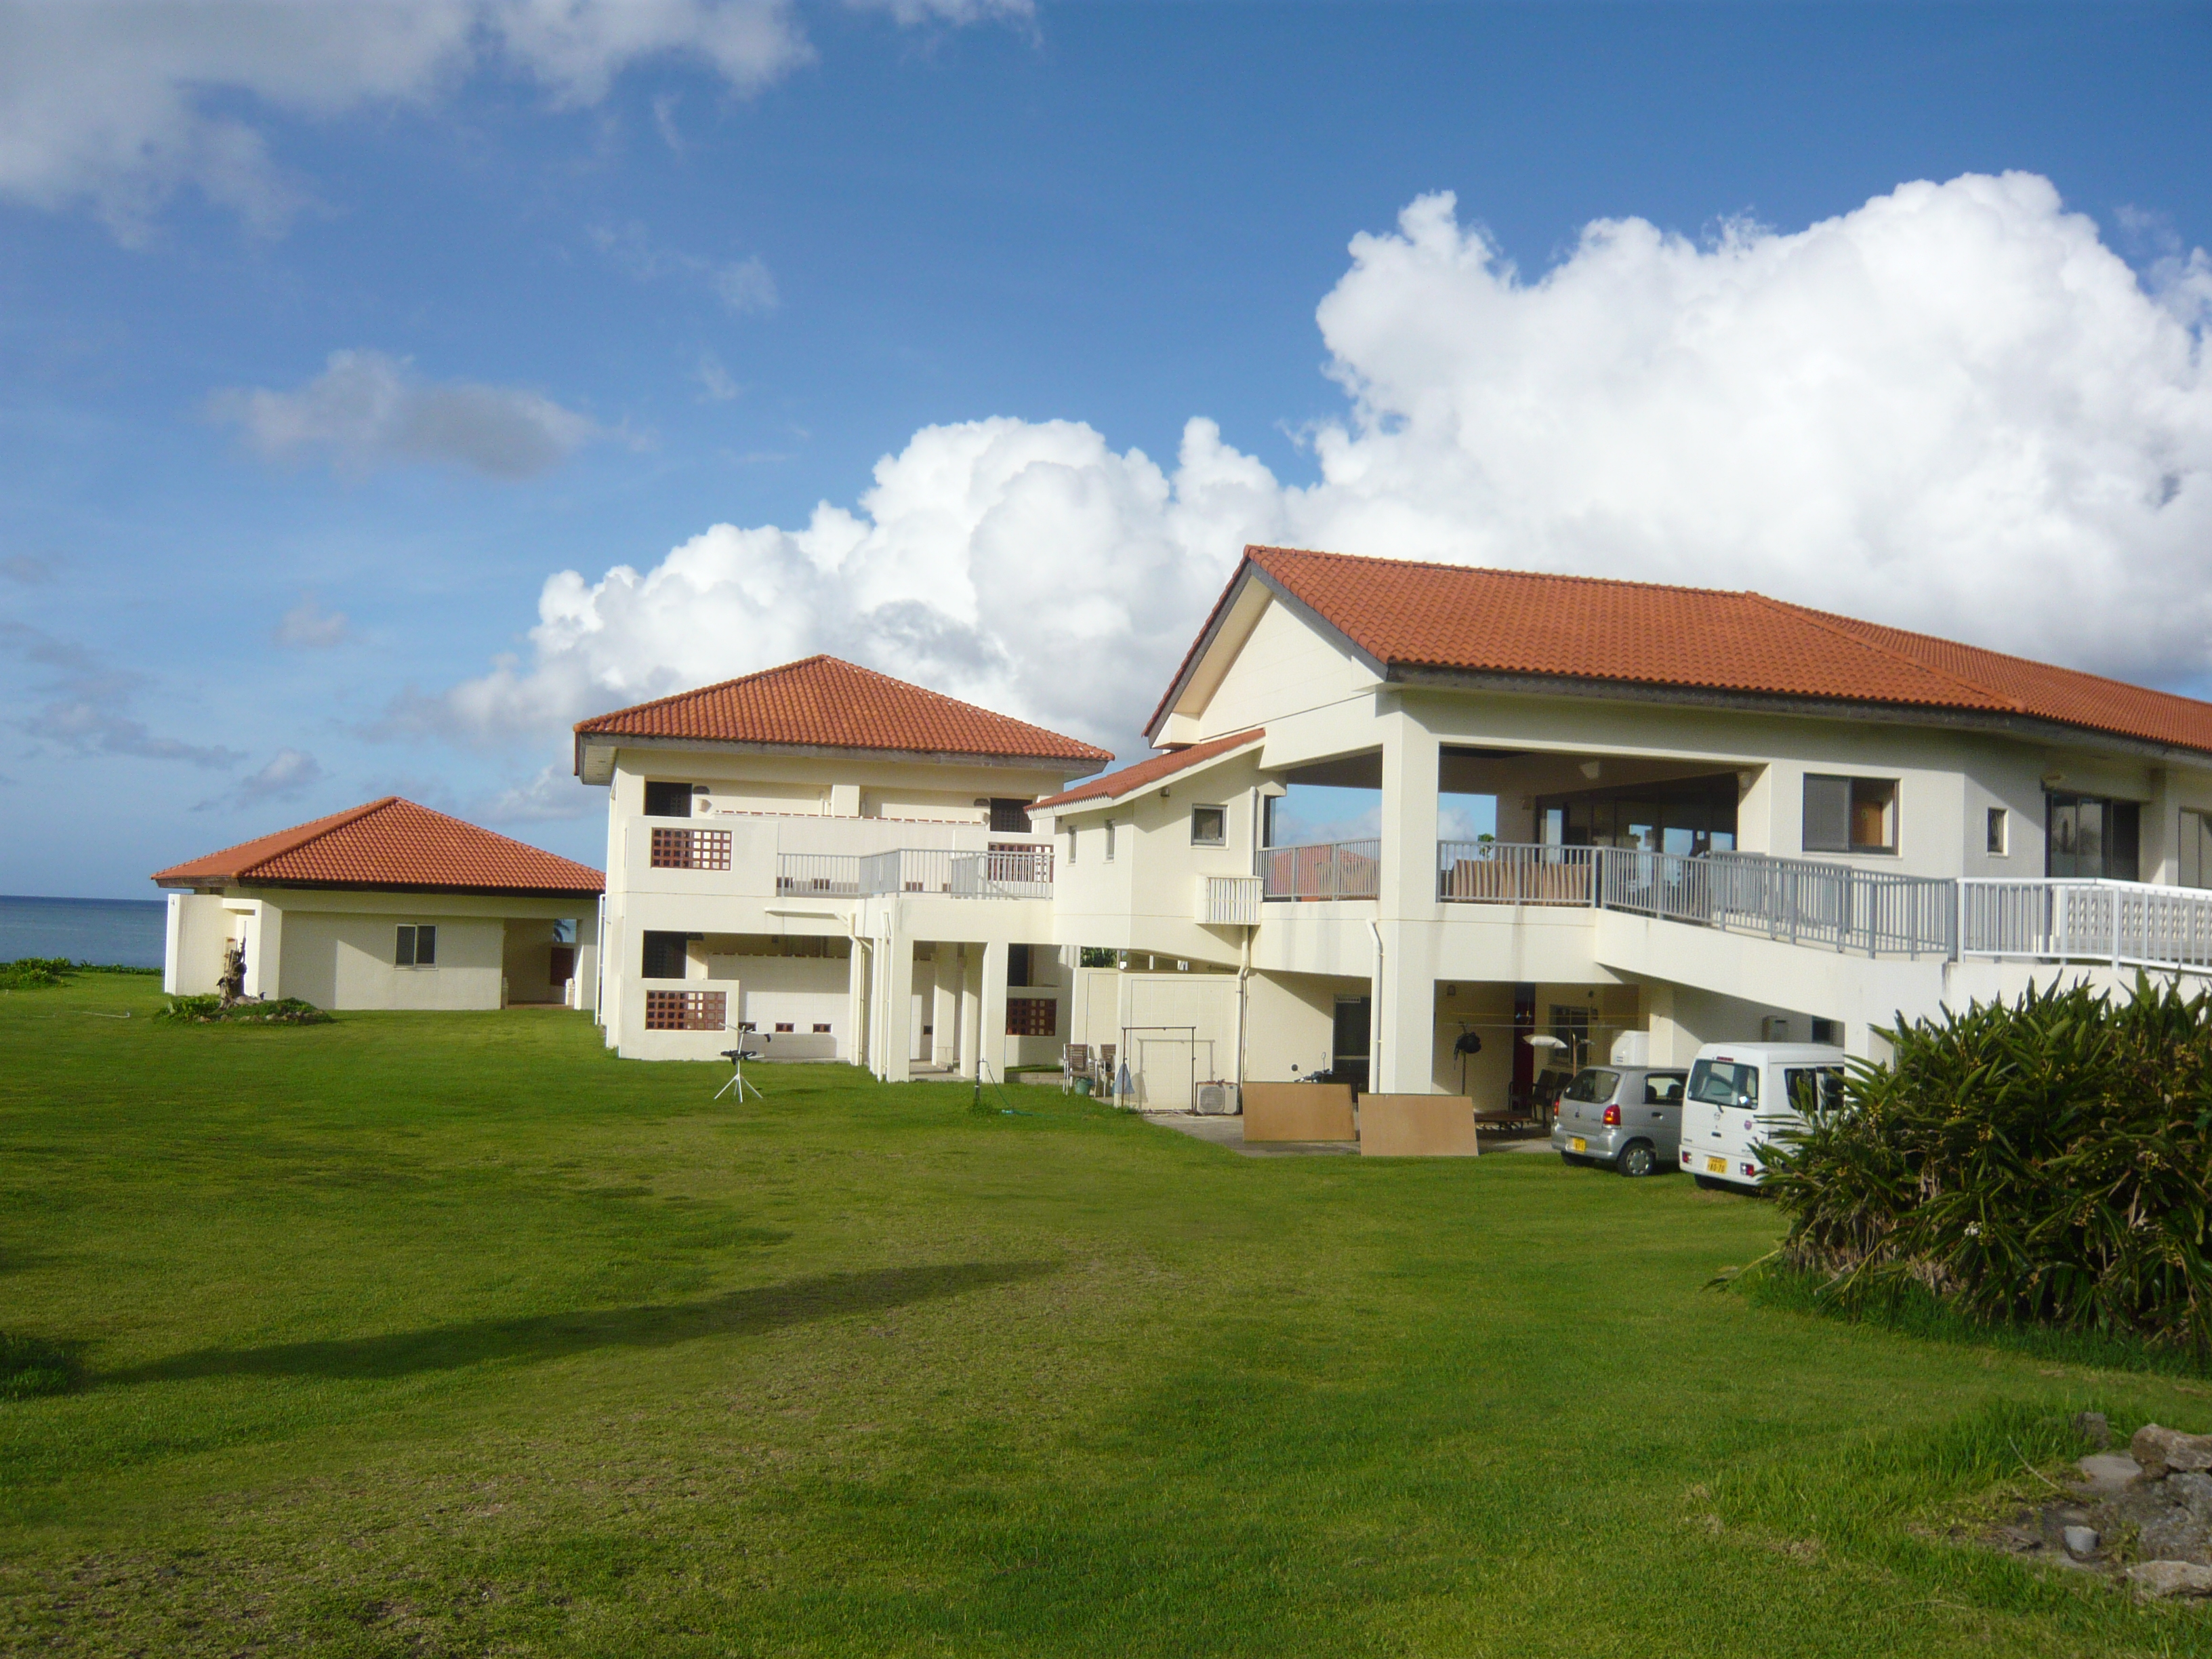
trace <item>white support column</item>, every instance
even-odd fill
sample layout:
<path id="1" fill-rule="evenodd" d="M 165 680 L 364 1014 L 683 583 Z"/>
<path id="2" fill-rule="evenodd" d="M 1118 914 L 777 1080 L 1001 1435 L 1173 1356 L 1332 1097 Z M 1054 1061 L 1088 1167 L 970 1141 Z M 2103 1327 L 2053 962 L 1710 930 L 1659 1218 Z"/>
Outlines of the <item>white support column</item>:
<path id="1" fill-rule="evenodd" d="M 935 947 L 932 1022 L 933 1030 L 931 1050 L 932 1064 L 957 1072 L 960 1042 L 959 1020 L 964 972 L 959 945 L 940 941 Z"/>
<path id="2" fill-rule="evenodd" d="M 264 901 L 258 904 L 252 933 L 252 947 L 249 952 L 246 990 L 247 995 L 271 1000 L 281 997 L 283 913 L 279 908 Z"/>
<path id="3" fill-rule="evenodd" d="M 975 1074 L 976 1060 L 981 1054 L 981 1021 L 982 1001 L 982 946 L 973 942 L 962 945 L 958 1066 L 961 1075 L 972 1078 Z"/>
<path id="4" fill-rule="evenodd" d="M 575 916 L 575 950 L 572 979 L 575 988 L 574 1005 L 580 1009 L 596 1012 L 599 983 L 599 960 L 600 943 L 599 931 L 599 905 Z"/>
<path id="5" fill-rule="evenodd" d="M 850 941 L 848 964 L 848 1010 L 845 1025 L 846 1034 L 839 1057 L 854 1065 L 868 1065 L 868 1034 L 870 947 L 867 939 L 856 937 Z"/>
<path id="6" fill-rule="evenodd" d="M 988 1064 L 992 1079 L 1003 1080 L 1007 993 L 1008 945 L 994 940 L 982 946 L 977 1052 L 981 1060 Z"/>
<path id="7" fill-rule="evenodd" d="M 1440 922 L 1436 883 L 1440 745 L 1437 736 L 1401 705 L 1383 716 L 1379 894 L 1376 913 L 1382 959 L 1376 974 L 1371 1030 L 1370 1086 L 1376 1092 L 1425 1094 L 1433 1091 L 1436 933 Z"/>
<path id="8" fill-rule="evenodd" d="M 894 929 L 888 941 L 881 978 L 884 988 L 884 1017 L 878 1029 L 876 1074 L 888 1083 L 909 1081 L 916 1034 L 912 1028 L 914 963 L 912 940 Z"/>
<path id="9" fill-rule="evenodd" d="M 2179 885 L 2182 876 L 2179 858 L 2179 795 L 2173 768 L 2159 768 L 2151 772 L 2152 793 L 2140 828 L 2139 872 L 2141 880 L 2162 885 Z"/>

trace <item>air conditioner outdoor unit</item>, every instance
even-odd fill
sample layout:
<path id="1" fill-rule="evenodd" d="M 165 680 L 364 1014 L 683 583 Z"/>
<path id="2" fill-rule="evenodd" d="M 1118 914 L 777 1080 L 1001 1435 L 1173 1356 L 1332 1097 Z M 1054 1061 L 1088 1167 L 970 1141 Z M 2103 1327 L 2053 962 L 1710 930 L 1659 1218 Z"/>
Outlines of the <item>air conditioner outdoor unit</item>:
<path id="1" fill-rule="evenodd" d="M 1224 1082 L 1207 1082 L 1198 1085 L 1194 1109 L 1199 1115 L 1231 1115 L 1238 1113 L 1237 1093 L 1235 1085 Z"/>

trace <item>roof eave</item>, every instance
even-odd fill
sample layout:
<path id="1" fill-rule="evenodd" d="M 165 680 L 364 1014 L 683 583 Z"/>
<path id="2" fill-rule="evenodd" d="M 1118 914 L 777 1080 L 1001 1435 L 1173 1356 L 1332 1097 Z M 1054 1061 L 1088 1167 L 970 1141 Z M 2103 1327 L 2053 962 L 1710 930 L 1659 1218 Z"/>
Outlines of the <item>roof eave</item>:
<path id="1" fill-rule="evenodd" d="M 1978 710 L 1932 704 L 1911 704 L 1559 675 L 1461 670 L 1413 664 L 1389 664 L 1383 675 L 1391 684 L 1520 696 L 1558 696 L 1644 703 L 1662 703 L 1812 718 L 1849 719 L 1978 731 L 2047 742 L 2054 738 L 2075 745 L 2090 741 L 2136 757 L 2162 762 L 2212 759 L 2212 750 L 2130 736 L 2091 726 L 2007 710 Z"/>

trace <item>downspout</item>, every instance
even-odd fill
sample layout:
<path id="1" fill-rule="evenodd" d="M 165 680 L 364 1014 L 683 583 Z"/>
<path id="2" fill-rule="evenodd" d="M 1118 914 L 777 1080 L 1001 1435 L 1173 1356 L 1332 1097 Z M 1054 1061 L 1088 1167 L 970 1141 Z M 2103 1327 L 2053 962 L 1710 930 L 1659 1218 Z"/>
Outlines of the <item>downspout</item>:
<path id="1" fill-rule="evenodd" d="M 871 941 L 862 938 L 858 924 L 860 906 L 857 902 L 854 911 L 848 914 L 848 936 L 855 951 L 863 954 L 866 994 L 855 1000 L 863 1029 L 854 1033 L 854 1062 L 864 1067 L 867 1066 L 873 1031 L 872 1004 L 875 966 Z"/>
<path id="2" fill-rule="evenodd" d="M 1382 1047 L 1381 1039 L 1385 960 L 1384 945 L 1376 919 L 1370 918 L 1368 923 L 1375 945 L 1374 999 L 1370 1012 L 1370 1091 L 1380 1080 Z"/>
<path id="3" fill-rule="evenodd" d="M 1246 1072 L 1248 981 L 1250 973 L 1253 940 L 1256 931 L 1256 925 L 1249 925 L 1244 928 L 1237 981 L 1237 1021 L 1233 1078 L 1237 1092 L 1237 1111 L 1242 1112 L 1242 1094 Z"/>

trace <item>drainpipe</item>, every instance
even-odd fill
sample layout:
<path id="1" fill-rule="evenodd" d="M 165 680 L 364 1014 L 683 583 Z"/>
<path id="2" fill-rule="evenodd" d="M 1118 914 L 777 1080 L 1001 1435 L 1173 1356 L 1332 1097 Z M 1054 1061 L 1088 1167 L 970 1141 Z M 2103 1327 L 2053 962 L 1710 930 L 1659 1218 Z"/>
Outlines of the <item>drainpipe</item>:
<path id="1" fill-rule="evenodd" d="M 1381 1040 L 1385 963 L 1385 951 L 1378 922 L 1370 917 L 1367 922 L 1374 940 L 1375 952 L 1374 994 L 1370 1008 L 1370 1092 L 1380 1080 Z"/>
<path id="2" fill-rule="evenodd" d="M 1237 1093 L 1237 1110 L 1242 1111 L 1242 1091 L 1246 1073 L 1248 979 L 1250 972 L 1253 939 L 1257 927 L 1248 924 L 1244 928 L 1237 981 L 1237 1024 L 1233 1077 Z"/>

